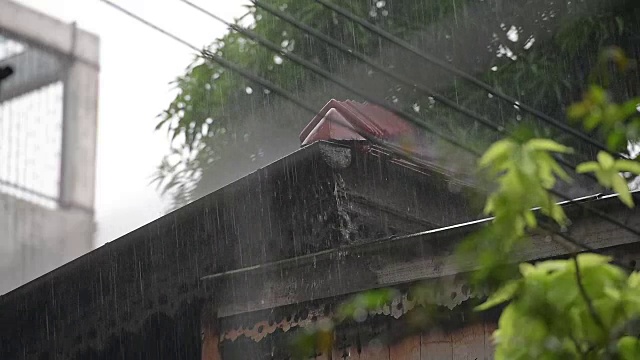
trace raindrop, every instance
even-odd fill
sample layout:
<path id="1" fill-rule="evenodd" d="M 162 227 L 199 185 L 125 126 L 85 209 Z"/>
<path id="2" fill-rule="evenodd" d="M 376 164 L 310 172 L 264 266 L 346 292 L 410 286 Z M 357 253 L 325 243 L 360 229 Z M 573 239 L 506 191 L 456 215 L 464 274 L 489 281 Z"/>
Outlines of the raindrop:
<path id="1" fill-rule="evenodd" d="M 420 110 L 420 105 L 418 103 L 414 103 L 412 106 L 413 109 L 417 114 Z"/>
<path id="2" fill-rule="evenodd" d="M 386 15 L 387 17 L 389 13 L 388 10 L 384 9 L 386 10 L 382 10 L 381 14 L 386 17 Z"/>
<path id="3" fill-rule="evenodd" d="M 271 90 L 264 88 L 266 89 L 263 89 L 264 94 L 268 95 L 269 94 L 271 93 Z"/>
<path id="4" fill-rule="evenodd" d="M 496 71 L 498 70 L 498 67 L 496 66 L 494 66 L 490 69 L 495 72 Z"/>
<path id="5" fill-rule="evenodd" d="M 516 101 L 513 106 L 516 110 L 520 110 L 520 105 L 519 107 L 520 103 L 517 101 Z"/>
<path id="6" fill-rule="evenodd" d="M 507 32 L 507 37 L 510 41 L 514 42 L 517 42 L 519 38 L 519 34 L 518 31 L 515 26 L 512 25 L 508 31 Z"/>
<path id="7" fill-rule="evenodd" d="M 215 80 L 219 78 L 221 74 L 219 72 L 215 72 L 217 73 L 214 73 L 212 77 L 213 77 L 214 81 Z"/>
<path id="8" fill-rule="evenodd" d="M 488 94 L 488 98 L 493 98 L 494 97 L 493 94 L 489 93 Z"/>
<path id="9" fill-rule="evenodd" d="M 281 42 L 281 46 L 282 48 L 286 48 L 289 44 L 289 40 L 286 39 Z"/>
<path id="10" fill-rule="evenodd" d="M 521 115 L 517 115 L 516 118 L 517 121 L 521 121 L 522 120 L 522 116 Z"/>
<path id="11" fill-rule="evenodd" d="M 249 134 L 247 133 L 246 132 L 243 136 L 243 138 L 244 142 L 248 142 L 249 140 Z"/>
<path id="12" fill-rule="evenodd" d="M 355 321 L 360 323 L 365 321 L 367 318 L 367 314 L 366 310 L 360 307 L 358 307 L 353 313 L 353 317 Z"/>
<path id="13" fill-rule="evenodd" d="M 373 18 L 377 17 L 377 12 L 375 8 L 372 8 L 369 13 L 369 16 Z"/>
<path id="14" fill-rule="evenodd" d="M 398 101 L 398 99 L 394 94 L 391 98 L 391 99 L 393 103 L 397 103 Z"/>
<path id="15" fill-rule="evenodd" d="M 280 11 L 285 11 L 287 9 L 288 5 L 286 3 L 284 4 L 283 4 L 279 7 Z"/>
<path id="16" fill-rule="evenodd" d="M 386 5 L 386 1 L 382 0 L 376 2 L 376 6 L 377 8 L 381 8 L 385 6 Z"/>
<path id="17" fill-rule="evenodd" d="M 525 44 L 523 48 L 526 50 L 530 49 L 533 45 L 535 43 L 535 39 L 534 37 L 530 37 Z"/>
<path id="18" fill-rule="evenodd" d="M 283 31 L 281 35 L 283 36 L 281 37 L 287 37 L 288 34 L 287 31 Z"/>
<path id="19" fill-rule="evenodd" d="M 211 90 L 211 85 L 208 83 L 205 84 L 205 89 L 207 90 Z"/>
<path id="20" fill-rule="evenodd" d="M 283 58 L 278 55 L 274 55 L 273 60 L 276 65 L 281 65 L 283 62 Z"/>
<path id="21" fill-rule="evenodd" d="M 640 111 L 640 104 L 637 104 L 636 109 L 639 113 Z"/>
<path id="22" fill-rule="evenodd" d="M 206 124 L 210 124 L 209 125 L 213 123 L 213 119 L 209 117 L 210 118 L 208 118 L 205 120 Z"/>
<path id="23" fill-rule="evenodd" d="M 291 40 L 289 43 L 289 44 L 287 48 L 288 51 L 293 51 L 295 46 L 295 40 Z"/>
<path id="24" fill-rule="evenodd" d="M 256 21 L 260 21 L 262 19 L 262 15 L 261 14 L 257 14 L 255 17 Z"/>
<path id="25" fill-rule="evenodd" d="M 434 105 L 435 103 L 435 98 L 430 96 L 428 98 L 430 105 Z"/>
<path id="26" fill-rule="evenodd" d="M 253 93 L 253 89 L 250 87 L 248 85 L 245 89 L 245 90 L 247 94 L 251 94 Z"/>

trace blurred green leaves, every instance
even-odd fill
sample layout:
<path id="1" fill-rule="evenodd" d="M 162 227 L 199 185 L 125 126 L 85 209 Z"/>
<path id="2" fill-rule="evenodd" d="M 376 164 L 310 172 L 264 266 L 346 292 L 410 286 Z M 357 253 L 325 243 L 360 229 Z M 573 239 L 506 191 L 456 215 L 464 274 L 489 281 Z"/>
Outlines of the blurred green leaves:
<path id="1" fill-rule="evenodd" d="M 552 155 L 554 154 L 570 154 L 572 149 L 549 139 L 535 138 L 523 141 L 508 138 L 494 142 L 478 161 L 478 166 L 495 186 L 488 196 L 484 210 L 485 214 L 494 217 L 490 225 L 467 238 L 459 248 L 459 257 L 476 260 L 479 270 L 473 275 L 476 282 L 491 288 L 512 278 L 510 267 L 510 256 L 516 247 L 523 244 L 528 231 L 535 229 L 538 225 L 536 211 L 542 213 L 561 225 L 565 225 L 567 221 L 564 211 L 549 192 L 556 184 L 558 177 L 566 181 L 572 180 Z"/>
<path id="2" fill-rule="evenodd" d="M 623 270 L 609 263 L 610 258 L 594 254 L 580 254 L 575 259 L 546 261 L 534 265 L 522 264 L 520 268 L 522 278 L 507 283 L 477 309 L 483 310 L 509 301 L 501 316 L 498 330 L 493 334 L 496 345 L 496 359 L 598 359 L 617 354 L 624 359 L 637 358 L 637 338 L 625 334 L 619 339 L 612 336 L 616 329 L 623 328 L 630 321 L 640 315 L 638 272 L 628 277 Z M 602 324 L 593 318 L 592 311 L 598 314 Z"/>
<path id="3" fill-rule="evenodd" d="M 640 114 L 637 109 L 640 105 L 640 98 L 631 99 L 619 104 L 614 103 L 605 89 L 598 85 L 592 85 L 584 96 L 583 100 L 572 105 L 568 109 L 567 114 L 570 120 L 582 122 L 583 127 L 588 131 L 592 131 L 597 129 L 606 135 L 607 146 L 610 151 L 616 152 L 625 151 L 629 141 L 635 141 L 640 139 Z"/>
<path id="4" fill-rule="evenodd" d="M 365 320 L 370 312 L 377 310 L 386 304 L 390 304 L 392 300 L 399 296 L 399 292 L 397 290 L 390 288 L 383 288 L 365 292 L 355 295 L 352 299 L 341 304 L 336 314 L 337 321 L 354 320 L 357 322 L 361 322 Z"/>
<path id="5" fill-rule="evenodd" d="M 619 196 L 621 201 L 629 207 L 633 207 L 634 203 L 626 179 L 620 174 L 623 172 L 628 172 L 636 175 L 640 175 L 640 162 L 624 159 L 614 159 L 608 152 L 600 151 L 597 156 L 597 161 L 592 161 L 583 163 L 577 166 L 576 171 L 579 173 L 584 173 L 593 172 L 600 184 L 615 191 Z"/>
<path id="6" fill-rule="evenodd" d="M 585 253 L 568 260 L 549 260 L 534 265 L 525 263 L 520 265 L 520 277 L 506 281 L 476 310 L 485 310 L 508 302 L 499 320 L 499 328 L 493 335 L 497 345 L 495 359 L 637 359 L 640 355 L 637 320 L 640 315 L 640 275 L 635 272 L 628 276 L 620 267 L 609 264 L 610 258 L 595 254 Z M 515 238 L 522 238 L 524 234 L 538 226 L 531 207 L 539 205 L 541 212 L 563 226 L 567 219 L 558 204 L 547 207 L 530 202 L 526 190 L 531 190 L 534 198 L 541 202 L 552 201 L 549 194 L 557 178 L 567 178 L 566 174 L 551 157 L 550 153 L 569 153 L 570 149 L 550 140 L 534 139 L 521 144 L 509 139 L 497 141 L 479 161 L 480 168 L 487 168 L 498 184 L 497 188 L 488 198 L 486 212 L 495 216 L 493 223 L 483 233 L 511 231 Z M 633 99 L 618 105 L 611 101 L 609 91 L 593 83 L 582 101 L 569 107 L 568 118 L 581 120 L 587 130 L 599 129 L 608 139 L 609 148 L 614 152 L 638 138 L 628 130 L 638 117 L 638 99 Z M 633 200 L 623 173 L 640 174 L 640 162 L 616 158 L 605 151 L 599 151 L 596 161 L 585 162 L 576 167 L 576 173 L 593 173 L 600 184 L 617 192 L 621 201 L 629 207 L 633 207 Z M 604 58 L 612 58 L 617 67 L 627 67 L 629 63 L 618 51 L 610 50 Z M 514 206 L 513 202 L 526 204 L 530 208 Z M 500 251 L 509 251 L 510 247 L 494 247 Z M 502 254 L 494 257 L 503 259 L 509 256 Z M 508 232 L 501 237 L 508 238 Z"/>

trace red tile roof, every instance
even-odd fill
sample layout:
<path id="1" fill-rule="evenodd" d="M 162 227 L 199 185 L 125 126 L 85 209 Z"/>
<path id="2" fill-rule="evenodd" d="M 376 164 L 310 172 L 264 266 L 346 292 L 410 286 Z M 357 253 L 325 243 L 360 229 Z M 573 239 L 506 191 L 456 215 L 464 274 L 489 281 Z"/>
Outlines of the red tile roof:
<path id="1" fill-rule="evenodd" d="M 468 171 L 473 167 L 471 162 L 450 149 L 431 143 L 427 134 L 424 130 L 382 107 L 372 104 L 355 102 L 350 100 L 342 101 L 331 99 L 302 131 L 300 135 L 301 146 L 305 146 L 321 140 L 364 140 L 374 138 L 382 141 L 383 145 L 378 149 L 384 151 L 402 155 L 398 160 L 411 163 L 443 173 L 461 180 L 468 177 Z"/>
<path id="2" fill-rule="evenodd" d="M 365 103 L 359 103 L 351 100 L 343 101 L 332 99 L 322 109 L 303 130 L 300 136 L 301 145 L 304 146 L 320 140 L 365 140 L 358 134 L 364 133 L 382 140 L 389 140 L 408 136 L 413 137 L 417 135 L 417 131 L 413 125 L 403 119 L 379 106 Z"/>

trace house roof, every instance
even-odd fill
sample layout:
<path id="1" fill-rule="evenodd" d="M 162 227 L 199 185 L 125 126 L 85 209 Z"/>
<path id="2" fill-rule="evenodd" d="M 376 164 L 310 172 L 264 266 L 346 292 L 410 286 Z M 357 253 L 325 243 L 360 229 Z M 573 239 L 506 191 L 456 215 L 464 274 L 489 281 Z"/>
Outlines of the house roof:
<path id="1" fill-rule="evenodd" d="M 466 185 L 473 185 L 473 174 L 469 172 L 473 167 L 474 160 L 472 156 L 444 143 L 431 141 L 427 131 L 378 105 L 347 100 L 343 101 L 331 99 L 301 132 L 299 138 L 303 147 L 318 141 L 371 140 L 375 142 L 376 150 L 392 155 L 392 161 L 406 165 L 415 166 L 437 172 L 445 175 L 452 181 Z"/>
<path id="2" fill-rule="evenodd" d="M 377 105 L 357 102 L 349 100 L 343 101 L 332 99 L 319 112 L 303 130 L 300 135 L 300 143 L 304 146 L 320 140 L 364 140 L 363 133 L 385 140 L 397 139 L 401 137 L 415 137 L 418 132 L 416 127 L 400 117 Z"/>

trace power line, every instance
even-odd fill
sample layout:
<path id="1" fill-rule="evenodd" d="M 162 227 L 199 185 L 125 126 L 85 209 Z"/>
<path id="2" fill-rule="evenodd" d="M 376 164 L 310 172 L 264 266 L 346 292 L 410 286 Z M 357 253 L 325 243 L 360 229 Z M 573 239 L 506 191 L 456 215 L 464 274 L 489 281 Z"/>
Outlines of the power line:
<path id="1" fill-rule="evenodd" d="M 367 64 L 386 75 L 406 85 L 414 87 L 422 92 L 431 96 L 436 100 L 453 109 L 478 121 L 493 130 L 499 133 L 504 133 L 505 129 L 501 126 L 497 125 L 488 119 L 460 106 L 451 100 L 440 94 L 433 89 L 429 88 L 422 84 L 418 84 L 413 81 L 395 73 L 385 68 L 367 56 L 354 50 L 317 30 L 297 20 L 291 16 L 262 1 L 254 0 L 250 0 L 257 6 L 277 17 L 320 39 L 326 43 Z M 188 0 L 180 0 L 186 2 Z"/>
<path id="2" fill-rule="evenodd" d="M 351 87 L 325 71 L 299 57 L 289 53 L 282 52 L 278 46 L 252 32 L 243 29 L 230 23 L 218 16 L 186 0 L 181 0 L 232 29 L 258 42 L 264 46 L 291 59 L 300 60 L 299 64 L 317 72 L 322 75 L 328 74 L 331 81 L 338 83 L 347 90 L 354 91 Z M 551 193 L 596 215 L 636 235 L 640 236 L 640 232 L 613 218 L 605 213 L 594 209 L 580 202 L 576 202 L 567 196 L 551 189 Z M 461 144 L 454 139 L 450 141 L 451 138 L 433 131 L 423 122 L 404 112 L 396 110 L 395 113 L 405 118 L 409 115 L 410 120 L 435 135 L 448 141 L 452 144 L 460 147 L 476 156 L 481 156 L 481 154 L 475 150 Z M 243 70 L 239 67 L 217 56 L 211 58 L 223 66 L 233 69 L 242 75 L 254 81 L 258 80 L 264 83 L 264 80 Z M 170 33 L 127 11 L 125 13 L 145 23 L 175 39 L 194 49 L 194 46 Z M 287 99 L 297 104 L 300 104 L 296 97 L 292 95 L 272 84 L 267 82 L 270 88 L 281 95 L 286 94 Z M 377 104 L 393 112 L 395 109 L 391 109 L 383 103 L 379 102 Z M 304 108 L 308 108 L 308 105 L 303 105 Z M 122 8 L 116 5 L 116 8 L 121 9 Z M 214 55 L 209 52 L 209 56 Z M 109 3 L 108 0 L 102 0 Z M 365 94 L 363 97 L 368 98 Z"/>
<path id="3" fill-rule="evenodd" d="M 477 157 L 483 154 L 467 145 L 461 143 L 457 140 L 434 129 L 420 119 L 385 102 L 367 95 L 362 91 L 356 89 L 327 71 L 306 60 L 294 54 L 284 51 L 277 45 L 252 31 L 243 28 L 229 22 L 188 0 L 180 0 L 201 12 L 222 23 L 231 29 L 236 31 L 250 39 L 255 41 L 274 52 L 279 54 L 306 68 L 370 102 L 380 106 L 395 114 L 400 116 L 440 138 L 445 140 L 451 144 L 460 148 Z M 582 203 L 575 203 L 580 207 L 595 214 L 600 217 L 636 235 L 640 235 L 640 231 L 633 229 L 619 221 Z M 571 198 L 552 189 L 549 191 L 564 200 L 572 202 Z M 574 167 L 560 158 L 560 162 L 571 168 Z"/>
<path id="4" fill-rule="evenodd" d="M 223 58 L 208 50 L 198 50 L 196 46 L 150 22 L 135 14 L 108 0 L 101 0 L 104 2 L 127 15 L 154 29 L 191 49 L 198 51 L 205 59 L 209 59 L 230 70 L 236 72 L 246 79 L 257 83 L 268 89 L 275 94 L 279 95 L 315 116 L 318 112 L 312 106 L 301 101 L 295 96 L 263 78 L 249 72 L 237 65 Z M 382 147 L 393 150 L 396 155 L 409 161 L 432 168 L 432 164 L 426 164 L 412 155 L 408 152 L 394 145 L 380 139 L 377 139 L 359 130 L 350 128 L 350 130 L 354 130 L 367 140 Z M 346 125 L 338 124 L 341 127 Z"/>
<path id="5" fill-rule="evenodd" d="M 237 71 L 240 75 L 257 82 L 268 88 L 275 93 L 277 93 L 294 102 L 315 115 L 313 108 L 295 98 L 292 94 L 265 80 L 242 69 L 222 58 L 210 53 L 208 50 L 201 51 L 205 57 L 210 57 L 216 61 L 220 61 L 220 65 L 228 68 L 233 71 Z M 104 2 L 123 12 L 125 14 L 153 28 L 188 47 L 192 49 L 197 49 L 192 44 L 180 38 L 136 15 L 112 3 L 108 0 L 101 0 Z M 378 239 L 379 243 L 386 240 L 396 241 L 420 235 L 425 233 L 418 233 L 410 236 L 400 237 L 389 239 Z M 622 224 L 613 224 L 621 226 L 625 229 L 639 236 L 640 233 Z M 270 263 L 248 268 L 244 268 L 248 271 L 256 268 L 263 268 L 270 265 Z M 570 204 L 582 205 L 582 201 L 568 200 Z M 580 243 L 564 233 L 563 237 L 569 239 L 576 244 Z M 375 143 L 382 143 L 375 138 L 370 140 Z M 326 250 L 327 254 L 337 249 Z M 482 219 L 477 222 L 487 221 L 491 219 Z M 585 209 L 592 212 L 594 211 L 586 207 Z M 243 269 L 238 269 L 237 272 L 242 272 Z M 608 220 L 606 217 L 602 219 Z M 309 256 L 315 255 L 311 253 Z M 388 145 L 383 143 L 383 146 Z M 368 134 L 362 137 L 368 136 Z M 274 263 L 280 263 L 280 261 Z"/>
<path id="6" fill-rule="evenodd" d="M 371 66 L 375 69 L 392 78 L 406 85 L 414 87 L 422 92 L 432 96 L 434 100 L 439 101 L 453 110 L 468 116 L 490 129 L 500 134 L 506 134 L 513 135 L 513 133 L 506 130 L 503 126 L 499 126 L 485 117 L 461 106 L 432 89 L 397 74 L 389 70 L 377 63 L 369 57 L 341 43 L 310 26 L 299 21 L 290 15 L 272 6 L 265 3 L 261 0 L 251 0 L 256 6 L 261 8 L 282 20 L 315 37 L 351 56 Z M 560 157 L 554 155 L 554 158 L 561 164 L 568 167 L 579 176 L 584 176 L 596 182 L 598 181 L 592 173 L 579 173 L 575 172 L 576 165 L 572 164 Z M 188 1 L 184 1 L 191 5 Z"/>
<path id="7" fill-rule="evenodd" d="M 370 23 L 345 9 L 326 0 L 314 0 L 327 8 L 353 21 L 372 32 L 405 49 L 413 53 L 423 59 L 458 76 L 483 89 L 497 97 L 548 123 L 587 142 L 601 150 L 608 151 L 605 145 L 595 140 L 586 134 L 545 114 L 540 111 L 520 102 L 516 99 L 499 91 L 488 84 L 469 74 L 430 55 L 418 49 L 407 42 L 378 27 Z"/>
<path id="8" fill-rule="evenodd" d="M 165 35 L 199 53 L 201 52 L 201 49 L 173 34 L 154 24 L 135 14 L 115 3 L 109 0 L 100 0 L 123 13 L 148 26 L 153 29 Z"/>
<path id="9" fill-rule="evenodd" d="M 469 146 L 460 142 L 451 136 L 441 133 L 420 119 L 394 106 L 389 105 L 384 101 L 368 95 L 365 91 L 353 88 L 353 87 L 337 77 L 307 60 L 299 56 L 286 51 L 282 51 L 281 47 L 267 39 L 258 35 L 254 32 L 243 28 L 229 22 L 201 7 L 187 0 L 180 0 L 223 24 L 276 53 L 308 69 L 326 79 L 338 85 L 344 89 L 372 103 L 385 108 L 389 111 L 404 118 L 417 125 L 425 129 L 429 132 L 466 151 L 472 154 L 478 154 L 478 152 Z"/>
<path id="10" fill-rule="evenodd" d="M 200 280 L 209 280 L 259 270 L 267 270 L 285 265 L 294 264 L 298 264 L 305 261 L 315 261 L 319 258 L 324 258 L 349 251 L 369 248 L 376 245 L 412 240 L 424 236 L 440 234 L 447 231 L 471 227 L 476 227 L 488 224 L 494 219 L 490 217 L 453 225 L 406 235 L 394 236 L 378 239 L 368 242 L 364 242 L 345 245 L 335 248 L 317 251 L 313 253 L 251 266 L 225 271 L 203 276 Z M 562 238 L 570 244 L 579 248 L 583 251 L 588 251 L 598 253 L 602 251 L 580 243 L 567 234 L 553 229 L 540 223 L 540 228 L 550 232 Z M 614 259 L 614 264 L 626 269 L 633 270 L 626 264 Z M 593 199 L 595 197 L 587 197 L 580 200 L 585 201 Z"/>

